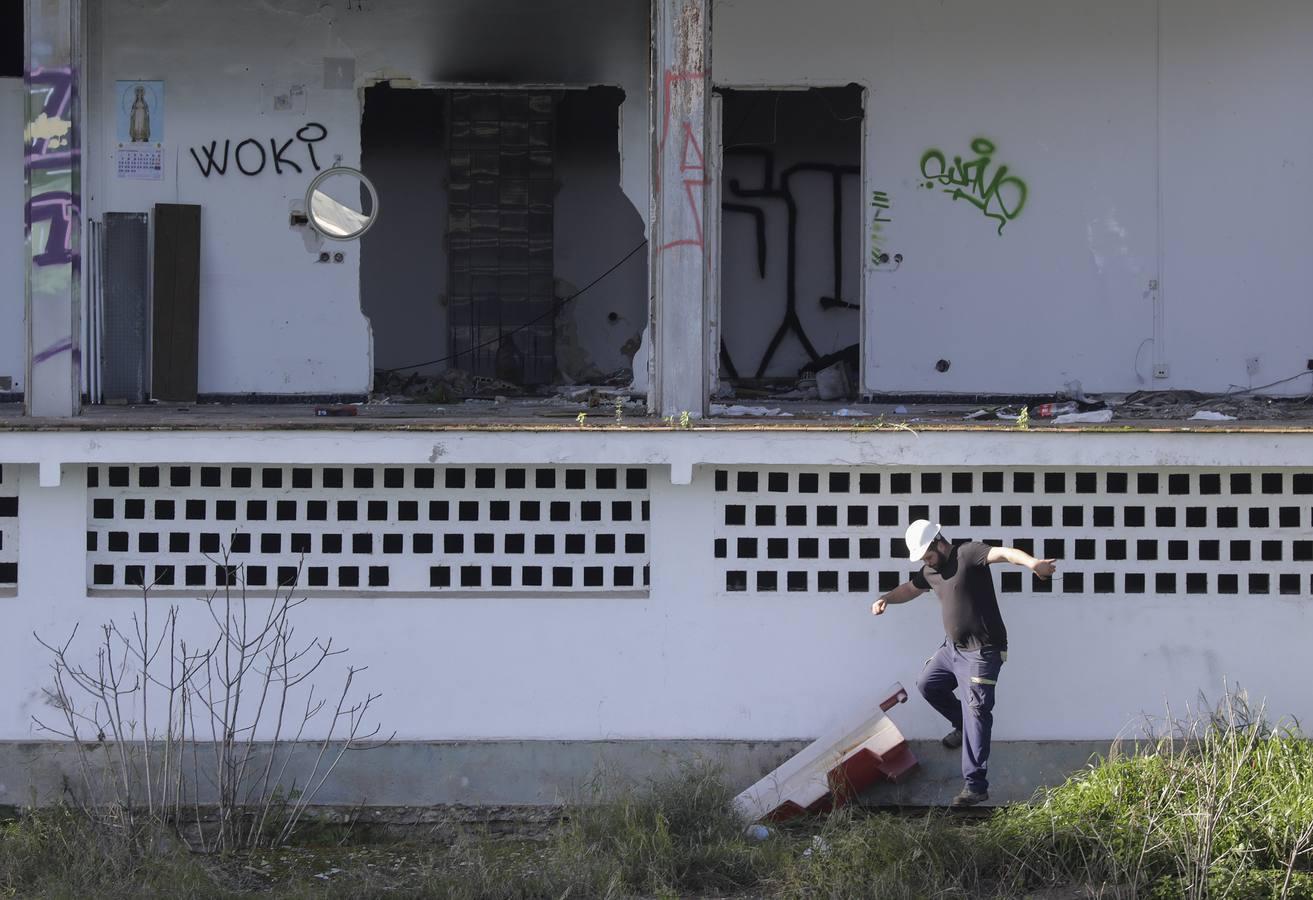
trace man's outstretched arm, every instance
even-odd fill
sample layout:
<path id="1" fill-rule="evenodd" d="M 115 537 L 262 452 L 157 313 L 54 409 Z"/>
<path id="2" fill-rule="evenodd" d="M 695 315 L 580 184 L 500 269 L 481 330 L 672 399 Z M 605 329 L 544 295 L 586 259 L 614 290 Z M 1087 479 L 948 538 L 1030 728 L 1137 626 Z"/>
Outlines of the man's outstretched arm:
<path id="1" fill-rule="evenodd" d="M 871 613 L 876 616 L 883 614 L 888 604 L 900 604 L 905 603 L 925 593 L 926 589 L 920 588 L 908 581 L 882 596 L 872 604 Z"/>
<path id="2" fill-rule="evenodd" d="M 1036 576 L 1046 580 L 1052 577 L 1056 570 L 1056 559 L 1038 559 L 1018 549 L 1010 547 L 991 547 L 987 557 L 987 563 L 992 564 L 1005 562 L 1029 568 Z"/>

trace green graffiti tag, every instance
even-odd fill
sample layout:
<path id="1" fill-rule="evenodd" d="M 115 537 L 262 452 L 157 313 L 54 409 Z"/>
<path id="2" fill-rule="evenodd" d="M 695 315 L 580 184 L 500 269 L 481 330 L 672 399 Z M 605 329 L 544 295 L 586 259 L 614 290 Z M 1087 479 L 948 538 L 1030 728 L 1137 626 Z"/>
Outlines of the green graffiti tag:
<path id="1" fill-rule="evenodd" d="M 871 226 L 871 248 L 870 259 L 872 265 L 880 265 L 889 262 L 889 256 L 884 247 L 886 235 L 884 226 L 892 223 L 892 219 L 884 217 L 890 208 L 890 200 L 886 192 L 879 191 L 873 192 L 871 205 L 875 210 Z"/>
<path id="2" fill-rule="evenodd" d="M 978 137 L 971 141 L 971 149 L 977 158 L 967 161 L 956 155 L 950 165 L 943 151 L 933 148 L 926 151 L 920 161 L 923 188 L 934 189 L 937 182 L 954 201 L 966 200 L 981 211 L 986 217 L 998 222 L 997 232 L 1001 237 L 1005 225 L 1020 215 L 1027 201 L 1028 191 L 1026 183 L 1015 175 L 1010 175 L 1007 166 L 997 166 L 990 175 L 990 168 L 996 148 L 994 142 L 982 137 Z"/>

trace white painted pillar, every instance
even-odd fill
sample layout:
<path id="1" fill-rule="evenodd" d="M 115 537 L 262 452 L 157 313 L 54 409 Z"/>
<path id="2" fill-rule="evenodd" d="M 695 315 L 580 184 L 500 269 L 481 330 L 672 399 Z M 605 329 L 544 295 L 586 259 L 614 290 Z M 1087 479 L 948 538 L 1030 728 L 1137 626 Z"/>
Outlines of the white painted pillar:
<path id="1" fill-rule="evenodd" d="M 24 0 L 27 4 L 26 72 L 27 114 L 25 133 L 25 217 L 28 257 L 26 285 L 27 358 L 26 411 L 31 416 L 67 417 L 77 415 L 80 408 L 80 230 L 81 190 L 78 71 L 80 44 L 81 0 Z"/>
<path id="2" fill-rule="evenodd" d="M 649 405 L 661 416 L 678 416 L 685 411 L 696 417 L 707 414 L 709 363 L 706 347 L 707 311 L 706 203 L 719 201 L 709 194 L 707 107 L 711 81 L 710 0 L 653 0 L 653 107 L 654 113 L 653 200 L 650 253 L 653 297 L 654 377 Z"/>

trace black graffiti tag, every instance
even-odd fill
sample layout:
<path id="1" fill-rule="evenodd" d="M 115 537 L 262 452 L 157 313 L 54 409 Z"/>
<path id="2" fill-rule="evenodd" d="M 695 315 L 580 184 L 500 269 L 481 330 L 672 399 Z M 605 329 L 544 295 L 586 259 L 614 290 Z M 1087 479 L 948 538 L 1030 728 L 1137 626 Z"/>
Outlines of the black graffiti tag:
<path id="1" fill-rule="evenodd" d="M 203 177 L 208 178 L 213 174 L 224 176 L 228 172 L 230 157 L 241 174 L 251 177 L 261 174 L 272 160 L 275 174 L 282 175 L 286 166 L 302 174 L 302 165 L 288 156 L 289 149 L 297 141 L 305 146 L 310 164 L 315 171 L 321 170 L 315 151 L 315 144 L 326 139 L 328 130 L 321 123 L 311 122 L 298 129 L 294 137 L 279 143 L 278 138 L 269 138 L 267 151 L 263 141 L 253 138 L 246 138 L 233 145 L 232 139 L 224 139 L 221 146 L 217 140 L 188 149 Z"/>

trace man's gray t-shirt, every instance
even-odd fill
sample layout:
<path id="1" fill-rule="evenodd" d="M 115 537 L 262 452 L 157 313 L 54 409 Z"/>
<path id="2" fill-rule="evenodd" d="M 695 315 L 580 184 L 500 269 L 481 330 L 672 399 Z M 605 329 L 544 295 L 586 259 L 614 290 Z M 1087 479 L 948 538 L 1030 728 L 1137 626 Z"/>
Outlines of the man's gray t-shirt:
<path id="1" fill-rule="evenodd" d="M 946 636 L 959 648 L 977 650 L 985 647 L 1007 650 L 1007 637 L 987 560 L 990 546 L 977 542 L 968 542 L 955 547 L 946 560 L 941 571 L 925 566 L 911 578 L 911 583 L 922 590 L 934 590 L 940 599 Z"/>

